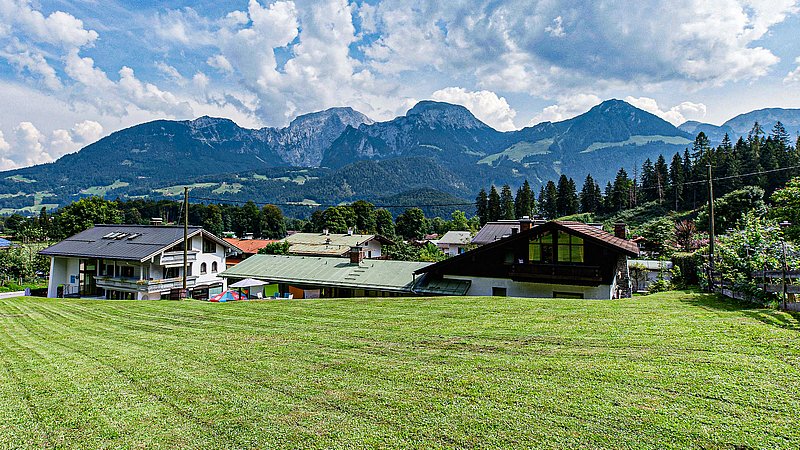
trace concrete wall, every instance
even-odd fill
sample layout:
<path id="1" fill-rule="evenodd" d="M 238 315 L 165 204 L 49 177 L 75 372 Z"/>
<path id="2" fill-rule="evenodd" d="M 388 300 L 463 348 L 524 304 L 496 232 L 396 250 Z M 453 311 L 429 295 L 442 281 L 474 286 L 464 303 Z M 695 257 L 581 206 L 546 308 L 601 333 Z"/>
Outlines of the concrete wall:
<path id="1" fill-rule="evenodd" d="M 382 252 L 382 246 L 380 242 L 375 239 L 373 239 L 364 246 L 363 251 L 366 258 L 377 258 L 381 256 Z"/>
<path id="2" fill-rule="evenodd" d="M 450 279 L 471 280 L 471 286 L 466 295 L 475 296 L 492 296 L 493 287 L 506 288 L 507 296 L 514 297 L 541 298 L 554 298 L 554 292 L 583 294 L 584 299 L 612 299 L 613 287 L 609 285 L 591 286 L 583 286 L 556 284 L 518 282 L 504 278 L 491 278 L 456 276 L 448 275 L 444 277 Z"/>
<path id="3" fill-rule="evenodd" d="M 216 242 L 216 253 L 202 253 L 202 236 L 199 235 L 194 237 L 190 241 L 190 248 L 194 251 L 198 251 L 197 258 L 192 267 L 191 275 L 198 276 L 197 284 L 202 285 L 225 281 L 217 275 L 225 270 L 225 247 Z M 205 274 L 201 274 L 201 264 L 206 263 L 207 271 Z M 217 271 L 213 273 L 212 268 L 215 261 L 217 264 Z"/>
<path id="4" fill-rule="evenodd" d="M 48 298 L 57 298 L 57 290 L 58 286 L 63 284 L 70 293 L 78 293 L 79 281 L 80 259 L 76 258 L 51 257 L 51 264 L 50 277 L 48 285 Z M 74 283 L 71 283 L 71 276 L 74 276 Z"/>

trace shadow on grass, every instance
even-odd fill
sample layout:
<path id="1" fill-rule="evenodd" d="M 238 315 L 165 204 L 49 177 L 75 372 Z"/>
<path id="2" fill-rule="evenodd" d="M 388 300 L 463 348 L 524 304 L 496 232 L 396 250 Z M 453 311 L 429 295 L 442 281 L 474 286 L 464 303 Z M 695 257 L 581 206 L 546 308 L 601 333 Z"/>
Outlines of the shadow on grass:
<path id="1" fill-rule="evenodd" d="M 717 294 L 706 293 L 698 291 L 691 291 L 694 295 L 688 298 L 681 299 L 682 302 L 710 310 L 733 312 L 738 311 L 746 316 L 757 320 L 765 324 L 795 331 L 800 331 L 800 313 L 782 311 L 771 309 L 755 303 L 737 299 L 734 299 Z"/>

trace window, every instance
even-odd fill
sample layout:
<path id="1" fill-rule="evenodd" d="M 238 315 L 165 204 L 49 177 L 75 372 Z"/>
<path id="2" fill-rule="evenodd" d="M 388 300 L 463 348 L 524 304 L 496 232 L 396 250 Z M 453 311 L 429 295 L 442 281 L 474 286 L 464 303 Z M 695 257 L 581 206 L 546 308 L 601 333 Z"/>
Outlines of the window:
<path id="1" fill-rule="evenodd" d="M 168 268 L 164 268 L 163 274 L 163 278 L 166 279 L 173 278 L 177 278 L 180 276 L 179 273 L 179 269 L 176 267 L 170 267 Z"/>
<path id="2" fill-rule="evenodd" d="M 206 274 L 207 272 L 207 265 L 204 261 L 200 266 L 200 274 Z"/>
<path id="3" fill-rule="evenodd" d="M 580 263 L 584 262 L 584 246 L 583 239 L 563 232 L 558 232 L 558 262 L 565 262 Z"/>
<path id="4" fill-rule="evenodd" d="M 583 299 L 584 297 L 583 293 L 565 292 L 560 292 L 554 291 L 553 294 L 553 298 L 574 299 Z"/>
<path id="5" fill-rule="evenodd" d="M 184 248 L 183 241 L 180 242 L 167 250 L 165 251 L 167 252 L 182 252 Z"/>
<path id="6" fill-rule="evenodd" d="M 217 273 L 218 269 L 218 263 L 216 262 L 212 262 L 211 271 L 213 273 Z"/>
<path id="7" fill-rule="evenodd" d="M 132 266 L 121 266 L 120 269 L 120 276 L 124 278 L 133 278 L 134 276 L 134 267 Z"/>
<path id="8" fill-rule="evenodd" d="M 216 253 L 216 243 L 213 241 L 209 239 L 203 238 L 202 248 L 202 252 L 205 253 Z"/>
<path id="9" fill-rule="evenodd" d="M 540 236 L 532 238 L 529 245 L 529 262 L 553 263 L 553 249 L 554 251 L 553 239 L 554 235 L 548 232 L 543 234 Z"/>
<path id="10" fill-rule="evenodd" d="M 507 295 L 507 288 L 503 287 L 492 287 L 492 296 L 506 297 Z"/>

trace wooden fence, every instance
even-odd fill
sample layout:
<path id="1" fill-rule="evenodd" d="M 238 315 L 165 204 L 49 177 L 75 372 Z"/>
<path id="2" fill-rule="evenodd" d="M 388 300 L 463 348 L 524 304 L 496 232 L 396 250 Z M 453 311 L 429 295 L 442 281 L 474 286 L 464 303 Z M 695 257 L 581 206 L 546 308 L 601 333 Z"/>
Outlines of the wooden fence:
<path id="1" fill-rule="evenodd" d="M 784 278 L 786 282 L 785 290 L 786 294 L 786 303 L 779 306 L 787 310 L 800 312 L 800 277 L 800 270 L 796 270 L 792 269 L 785 272 L 781 270 L 772 270 L 754 271 L 751 275 L 758 283 L 759 287 L 765 292 L 777 294 L 780 299 L 784 292 Z M 725 280 L 722 274 L 715 272 L 711 278 L 713 281 L 713 290 L 728 297 L 742 300 L 751 301 L 755 300 L 747 293 L 737 291 L 731 282 Z"/>

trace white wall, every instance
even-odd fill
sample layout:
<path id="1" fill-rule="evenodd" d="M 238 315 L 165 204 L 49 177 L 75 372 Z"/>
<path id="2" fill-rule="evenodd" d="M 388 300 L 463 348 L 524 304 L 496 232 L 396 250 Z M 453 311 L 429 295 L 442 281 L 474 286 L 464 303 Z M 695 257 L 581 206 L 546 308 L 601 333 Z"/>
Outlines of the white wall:
<path id="1" fill-rule="evenodd" d="M 466 280 L 470 280 L 471 284 L 470 288 L 466 295 L 475 296 L 492 296 L 492 287 L 506 288 L 508 296 L 513 297 L 542 298 L 553 298 L 553 292 L 574 293 L 582 293 L 585 299 L 611 299 L 613 290 L 611 285 L 589 286 L 583 286 L 556 284 L 517 282 L 510 279 L 502 278 L 492 278 L 457 276 L 448 275 L 444 278 Z"/>
<path id="2" fill-rule="evenodd" d="M 377 239 L 373 239 L 364 246 L 363 250 L 365 257 L 372 258 L 377 258 L 381 256 L 382 245 L 380 243 Z"/>
<path id="3" fill-rule="evenodd" d="M 192 238 L 190 242 L 190 248 L 194 251 L 198 252 L 196 260 L 193 264 L 191 275 L 198 276 L 196 284 L 202 285 L 220 282 L 225 281 L 217 275 L 225 270 L 225 247 L 216 242 L 216 253 L 202 253 L 202 235 L 197 235 Z M 205 262 L 207 269 L 206 274 L 201 274 L 201 265 Z M 215 261 L 217 264 L 217 271 L 212 273 L 212 266 Z"/>

